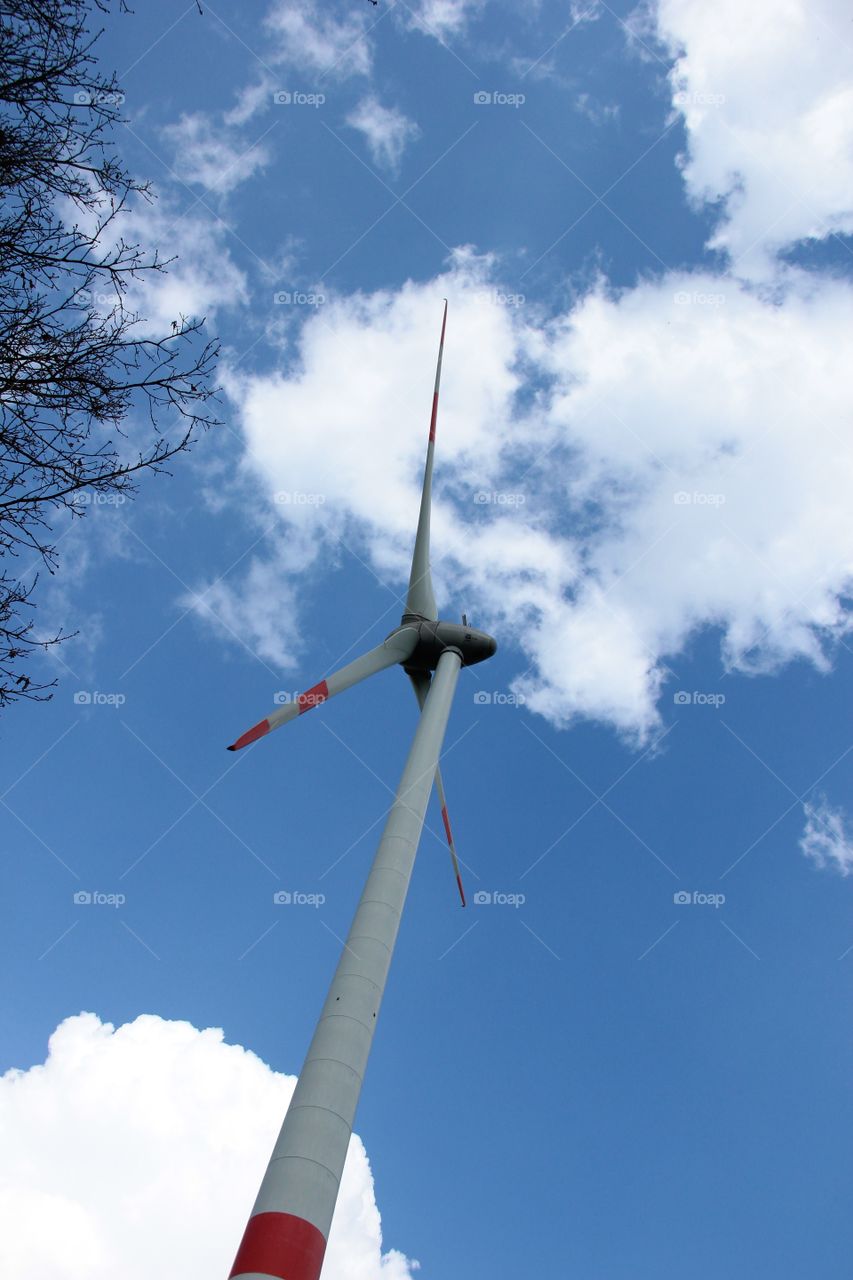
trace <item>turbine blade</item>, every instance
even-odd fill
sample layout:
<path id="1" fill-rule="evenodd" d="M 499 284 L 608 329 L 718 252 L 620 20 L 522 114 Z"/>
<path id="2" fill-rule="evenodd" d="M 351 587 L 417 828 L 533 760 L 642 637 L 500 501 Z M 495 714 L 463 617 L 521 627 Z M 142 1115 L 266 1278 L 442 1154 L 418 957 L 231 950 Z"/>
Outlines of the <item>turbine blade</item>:
<path id="1" fill-rule="evenodd" d="M 441 809 L 441 813 L 462 906 L 466 906 L 466 899 L 448 813 L 446 799 L 440 767 L 437 765 L 434 780 L 437 794 Z M 427 672 L 407 672 L 413 687 L 422 712 L 432 679 Z"/>
<path id="2" fill-rule="evenodd" d="M 405 661 L 413 651 L 418 639 L 418 632 L 413 627 L 404 627 L 393 633 L 383 643 L 327 677 L 300 695 L 293 701 L 276 708 L 266 717 L 240 736 L 228 749 L 234 751 L 248 745 L 273 730 L 368 677 L 388 667 Z"/>
<path id="3" fill-rule="evenodd" d="M 432 584 L 430 566 L 430 526 L 432 478 L 440 383 L 447 314 L 447 301 L 445 301 L 438 356 L 421 502 L 406 607 L 407 612 L 435 621 L 438 616 Z"/>

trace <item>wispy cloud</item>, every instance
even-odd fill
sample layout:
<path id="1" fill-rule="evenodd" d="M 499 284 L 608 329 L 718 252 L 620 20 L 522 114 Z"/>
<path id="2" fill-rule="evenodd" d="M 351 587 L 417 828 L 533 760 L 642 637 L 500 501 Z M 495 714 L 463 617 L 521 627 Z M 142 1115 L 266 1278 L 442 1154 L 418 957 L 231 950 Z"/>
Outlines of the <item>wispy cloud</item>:
<path id="1" fill-rule="evenodd" d="M 804 804 L 806 824 L 800 843 L 801 850 L 805 856 L 813 860 L 818 867 L 831 867 L 845 877 L 853 873 L 853 833 L 850 829 L 848 817 L 841 808 L 832 808 L 824 795 Z"/>
<path id="2" fill-rule="evenodd" d="M 408 143 L 419 138 L 421 132 L 417 123 L 410 119 L 398 108 L 382 106 L 375 95 L 369 95 L 361 100 L 347 117 L 347 124 L 361 133 L 366 141 L 372 158 L 375 164 L 394 173 L 398 172 L 403 153 Z"/>
<path id="3" fill-rule="evenodd" d="M 486 0 L 415 0 L 405 6 L 404 15 L 409 24 L 427 35 L 431 35 L 442 40 L 461 33 L 467 25 L 470 19 L 484 8 Z"/>
<path id="4" fill-rule="evenodd" d="M 608 123 L 618 119 L 620 114 L 620 107 L 618 103 L 604 103 L 588 93 L 584 92 L 578 94 L 575 100 L 576 109 L 593 123 L 598 125 Z"/>
<path id="5" fill-rule="evenodd" d="M 163 135 L 173 149 L 175 169 L 184 181 L 199 185 L 219 195 L 226 195 L 270 162 L 270 153 L 263 141 L 253 142 L 227 124 L 218 125 L 209 115 L 200 112 L 181 115 L 178 123 L 164 127 Z M 231 119 L 248 119 L 256 105 L 255 86 L 230 115 Z"/>
<path id="6" fill-rule="evenodd" d="M 269 75 L 262 75 L 259 79 L 245 86 L 238 92 L 235 104 L 223 117 L 227 126 L 240 127 L 270 105 L 276 85 L 274 78 Z"/>
<path id="7" fill-rule="evenodd" d="M 277 65 L 287 65 L 302 73 L 318 73 L 340 79 L 355 75 L 368 76 L 372 67 L 372 55 L 367 33 L 371 18 L 364 5 L 360 12 L 351 5 L 344 7 L 330 3 L 317 4 L 317 0 L 276 0 L 264 21 L 274 41 L 269 53 L 270 62 Z"/>

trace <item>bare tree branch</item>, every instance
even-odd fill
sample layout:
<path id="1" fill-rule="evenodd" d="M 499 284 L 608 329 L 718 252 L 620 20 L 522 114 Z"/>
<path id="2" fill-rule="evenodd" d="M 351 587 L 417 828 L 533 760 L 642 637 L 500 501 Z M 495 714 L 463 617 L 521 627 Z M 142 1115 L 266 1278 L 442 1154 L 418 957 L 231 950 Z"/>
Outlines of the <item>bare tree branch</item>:
<path id="1" fill-rule="evenodd" d="M 0 558 L 33 553 L 52 573 L 58 564 L 53 528 L 62 511 L 82 516 L 81 491 L 132 494 L 140 471 L 164 472 L 166 462 L 190 448 L 199 430 L 215 424 L 213 376 L 219 347 L 202 335 L 203 317 L 175 316 L 167 333 L 155 334 L 127 304 L 129 285 L 166 270 L 172 260 L 121 237 L 120 224 L 133 202 L 152 198 L 147 185 L 134 180 L 117 156 L 113 136 L 124 98 L 114 75 L 100 71 L 93 50 L 100 32 L 90 28 L 97 11 L 108 12 L 111 0 L 0 0 Z M 34 653 L 68 637 L 36 638 L 31 614 L 37 575 L 26 584 L 4 568 L 0 576 L 0 708 L 19 698 L 42 699 L 48 688 L 20 670 Z M 145 411 L 148 435 L 131 450 L 125 426 Z"/>

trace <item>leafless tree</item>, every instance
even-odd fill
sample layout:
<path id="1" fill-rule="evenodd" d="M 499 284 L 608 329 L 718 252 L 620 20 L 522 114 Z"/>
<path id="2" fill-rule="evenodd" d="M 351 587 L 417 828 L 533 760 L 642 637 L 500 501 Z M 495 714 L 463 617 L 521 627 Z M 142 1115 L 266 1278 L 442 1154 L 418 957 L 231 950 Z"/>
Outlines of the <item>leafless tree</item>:
<path id="1" fill-rule="evenodd" d="M 32 617 L 38 569 L 56 570 L 58 524 L 85 512 L 85 495 L 131 493 L 139 472 L 162 471 L 169 459 L 188 449 L 200 429 L 215 423 L 212 379 L 218 353 L 218 342 L 204 339 L 201 318 L 176 316 L 165 333 L 153 331 L 130 302 L 129 287 L 169 267 L 159 252 L 122 238 L 121 220 L 135 202 L 152 199 L 147 185 L 132 178 L 116 152 L 115 137 L 124 99 L 115 77 L 100 70 L 93 49 L 100 33 L 91 25 L 111 0 L 0 0 L 0 558 L 0 708 L 19 698 L 45 699 L 51 686 L 29 673 L 34 652 L 63 640 L 63 633 L 39 639 Z"/>

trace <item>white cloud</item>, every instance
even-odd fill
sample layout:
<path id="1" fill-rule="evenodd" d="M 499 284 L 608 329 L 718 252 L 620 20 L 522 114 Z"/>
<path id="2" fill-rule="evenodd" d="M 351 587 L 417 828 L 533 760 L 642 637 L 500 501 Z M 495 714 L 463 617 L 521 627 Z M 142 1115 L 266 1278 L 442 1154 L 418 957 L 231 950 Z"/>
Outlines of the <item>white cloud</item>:
<path id="1" fill-rule="evenodd" d="M 169 333 L 171 322 L 179 317 L 213 317 L 218 311 L 244 304 L 249 298 L 246 275 L 235 263 L 230 251 L 228 228 L 219 218 L 199 210 L 199 201 L 192 202 L 188 210 L 182 213 L 170 194 L 151 199 L 138 198 L 107 225 L 97 245 L 104 257 L 116 254 L 119 238 L 126 245 L 139 245 L 144 262 L 152 261 L 156 252 L 162 270 L 143 270 L 134 278 L 124 274 L 123 308 L 139 316 L 146 333 Z M 68 203 L 62 211 L 67 220 L 80 222 L 85 233 L 96 237 L 99 221 L 105 221 L 109 206 L 105 199 L 97 210 L 81 212 Z M 102 311 L 112 311 L 117 294 L 104 281 L 92 300 Z"/>
<path id="2" fill-rule="evenodd" d="M 484 8 L 485 0 L 414 0 L 414 3 L 405 6 L 405 17 L 409 25 L 442 41 L 463 32 L 471 17 L 475 16 Z"/>
<path id="3" fill-rule="evenodd" d="M 275 0 L 264 22 L 273 36 L 274 45 L 265 55 L 274 65 L 287 65 L 302 73 L 320 73 L 341 79 L 354 75 L 369 76 L 372 65 L 372 54 L 366 35 L 371 18 L 364 5 L 361 11 L 326 1 L 321 5 L 315 0 Z M 280 88 L 297 87 L 302 90 L 310 89 L 308 82 L 297 86 L 284 85 Z"/>
<path id="4" fill-rule="evenodd" d="M 725 199 L 725 215 L 710 243 L 728 253 L 738 274 L 761 279 L 772 270 L 772 258 L 781 247 L 801 239 L 826 237 L 832 232 L 853 233 L 853 63 L 850 56 L 850 8 L 845 0 L 752 0 L 747 6 L 736 0 L 706 6 L 693 0 L 658 0 L 656 13 L 658 34 L 676 60 L 671 79 L 675 102 L 686 123 L 689 149 L 683 173 L 689 194 L 698 201 Z"/>
<path id="5" fill-rule="evenodd" d="M 126 239 L 140 242 L 148 251 L 159 250 L 161 261 L 175 259 L 161 274 L 148 273 L 140 281 L 129 284 L 125 305 L 144 318 L 148 331 L 168 334 L 172 321 L 182 316 L 214 319 L 219 311 L 245 304 L 249 297 L 247 278 L 232 257 L 224 224 L 207 215 L 180 214 L 168 200 L 160 199 L 154 204 L 138 203 L 122 223 L 121 230 Z"/>
<path id="6" fill-rule="evenodd" d="M 127 279 L 123 304 L 129 314 L 140 317 L 130 332 L 139 339 L 168 337 L 181 316 L 208 321 L 196 339 L 198 347 L 215 336 L 217 313 L 248 302 L 247 278 L 232 259 L 223 224 L 207 217 L 180 214 L 166 197 L 153 202 L 139 201 L 124 211 L 120 221 L 110 227 L 110 236 L 121 234 L 126 244 L 139 244 L 147 261 L 157 252 L 163 264 L 174 258 L 161 272 L 145 271 L 135 279 Z M 92 570 L 111 558 L 138 558 L 138 546 L 127 527 L 134 509 L 130 495 L 96 494 L 86 489 L 78 495 L 77 509 L 86 517 L 55 523 L 60 568 L 55 575 L 41 574 L 36 597 L 39 606 L 36 621 L 37 635 L 47 641 L 61 629 L 70 639 L 46 651 L 48 661 L 54 663 L 65 690 L 93 680 L 93 656 L 103 637 L 103 613 L 92 608 L 85 589 Z M 137 397 L 136 407 L 125 419 L 114 443 L 120 461 L 135 463 L 141 452 L 148 453 L 155 443 L 147 410 Z M 161 425 L 173 443 L 183 435 L 182 422 L 176 413 L 162 416 Z M 107 286 L 93 296 L 95 305 L 107 312 L 115 306 L 116 296 Z M 104 235 L 102 249 L 106 254 L 111 240 Z"/>
<path id="7" fill-rule="evenodd" d="M 721 628 L 723 658 L 730 668 L 766 672 L 798 656 L 826 666 L 826 643 L 851 625 L 841 600 L 853 573 L 853 542 L 843 494 L 853 478 L 853 451 L 844 425 L 853 377 L 835 357 L 834 335 L 853 321 L 853 290 L 837 283 L 815 288 L 806 278 L 792 275 L 783 301 L 769 302 L 729 281 L 700 275 L 668 278 L 613 297 L 597 289 L 553 331 L 543 361 L 555 378 L 547 418 L 572 453 L 551 455 L 576 502 L 591 504 L 596 524 L 586 537 L 584 573 L 572 600 L 552 605 L 547 623 L 531 640 L 541 670 L 530 691 L 531 705 L 566 720 L 578 708 L 623 724 L 651 725 L 662 671 L 701 625 Z M 550 675 L 562 663 L 568 672 L 560 681 Z"/>
<path id="8" fill-rule="evenodd" d="M 140 1280 L 163 1272 L 163 1258 L 169 1258 L 168 1273 L 192 1280 L 227 1275 L 296 1079 L 274 1072 L 248 1050 L 224 1043 L 222 1032 L 146 1015 L 116 1029 L 88 1012 L 65 1020 L 52 1036 L 47 1061 L 26 1071 L 11 1071 L 0 1079 L 0 1126 L 5 1138 L 0 1186 L 0 1272 L 17 1280 Z M 352 1137 L 323 1274 L 330 1280 L 407 1280 L 416 1265 L 394 1250 L 383 1254 L 380 1220 L 369 1163 L 361 1139 Z"/>
<path id="9" fill-rule="evenodd" d="M 93 570 L 109 560 L 119 559 L 128 562 L 139 560 L 138 548 L 120 511 L 129 515 L 130 500 L 124 501 L 125 495 L 101 495 L 86 490 L 79 492 L 76 507 L 83 515 L 61 517 L 56 521 L 59 568 L 53 575 L 43 574 L 39 579 L 36 630 L 41 638 L 50 638 L 62 631 L 69 639 L 45 651 L 45 658 L 62 684 L 58 697 L 69 697 L 75 687 L 91 685 L 96 677 L 95 656 L 104 637 L 104 615 L 101 609 L 94 607 L 89 587 Z"/>
<path id="10" fill-rule="evenodd" d="M 274 0 L 264 23 L 273 36 L 272 45 L 264 51 L 264 58 L 270 66 L 285 66 L 302 75 L 300 84 L 279 84 L 280 89 L 297 88 L 310 91 L 318 76 L 341 80 L 354 76 L 370 77 L 373 67 L 373 51 L 370 32 L 383 15 L 382 9 L 365 3 L 359 8 L 339 0 Z M 462 34 L 471 19 L 483 10 L 486 0 L 412 0 L 394 10 L 397 22 L 442 42 Z M 306 79 L 306 72 L 315 78 Z"/>
<path id="11" fill-rule="evenodd" d="M 173 148 L 175 156 L 174 166 L 181 180 L 200 185 L 219 195 L 226 195 L 268 163 L 270 159 L 269 151 L 262 142 L 249 143 L 231 127 L 217 125 L 204 113 L 196 112 L 182 115 L 177 123 L 163 128 L 164 135 Z M 235 120 L 247 119 L 257 108 L 256 94 L 251 90 L 246 92 L 230 116 Z"/>
<path id="12" fill-rule="evenodd" d="M 561 725 L 583 715 L 643 736 L 659 722 L 656 702 L 665 673 L 699 627 L 720 628 L 723 662 L 732 669 L 765 673 L 798 656 L 826 668 L 833 640 L 851 627 L 842 599 L 853 576 L 853 534 L 848 517 L 853 455 L 845 420 L 853 391 L 853 373 L 834 336 L 853 327 L 853 290 L 791 273 L 784 296 L 771 302 L 730 281 L 707 275 L 675 276 L 617 295 L 599 285 L 568 314 L 544 326 L 493 299 L 482 278 L 489 265 L 463 255 L 449 274 L 433 283 L 332 301 L 302 329 L 298 365 L 289 372 L 253 377 L 232 388 L 246 440 L 245 467 L 269 495 L 283 489 L 323 494 L 322 505 L 279 506 L 285 542 L 298 531 L 317 555 L 344 539 L 399 593 L 405 588 L 425 444 L 418 419 L 427 412 L 441 296 L 451 297 L 434 511 L 433 562 L 445 611 L 463 607 L 520 647 L 531 670 L 521 683 L 530 706 Z M 264 573 L 258 603 L 277 590 Z M 241 594 L 238 609 L 251 616 L 253 605 Z"/>
<path id="13" fill-rule="evenodd" d="M 611 122 L 619 118 L 620 112 L 620 107 L 618 103 L 606 103 L 602 102 L 588 93 L 583 92 L 577 95 L 575 102 L 576 109 L 594 124 L 599 125 Z"/>
<path id="14" fill-rule="evenodd" d="M 841 809 L 833 809 L 825 797 L 820 797 L 814 802 L 805 802 L 804 807 L 806 825 L 800 841 L 801 851 L 821 868 L 831 866 L 843 876 L 853 874 L 853 833 L 849 830 L 847 816 Z"/>
<path id="15" fill-rule="evenodd" d="M 237 127 L 244 125 L 263 109 L 267 108 L 271 104 L 275 86 L 272 78 L 268 75 L 262 75 L 258 80 L 245 86 L 237 95 L 237 102 L 223 117 L 226 125 Z"/>
<path id="16" fill-rule="evenodd" d="M 398 172 L 401 159 L 407 144 L 420 136 L 420 127 L 400 110 L 383 106 L 373 94 L 361 99 L 345 121 L 364 136 L 374 163 L 393 172 Z"/>
<path id="17" fill-rule="evenodd" d="M 278 548 L 278 554 L 268 560 L 255 555 L 237 567 L 231 578 L 200 583 L 192 593 L 180 597 L 178 603 L 181 608 L 191 610 L 199 620 L 208 625 L 223 639 L 239 646 L 245 655 L 255 655 L 262 662 L 272 664 L 281 671 L 294 668 L 300 649 L 298 593 L 292 576 L 298 571 L 290 546 Z"/>
<path id="18" fill-rule="evenodd" d="M 740 278 L 675 272 L 620 293 L 600 282 L 566 314 L 549 320 L 494 293 L 495 263 L 463 249 L 439 280 L 332 300 L 304 323 L 288 369 L 240 380 L 230 388 L 246 442 L 245 473 L 266 490 L 322 493 L 322 505 L 281 507 L 281 535 L 253 570 L 257 586 L 217 593 L 220 613 L 261 617 L 255 640 L 269 661 L 292 664 L 293 645 L 274 642 L 270 595 L 292 592 L 291 576 L 344 540 L 398 592 L 405 587 L 425 445 L 417 414 L 427 413 L 442 295 L 451 297 L 432 544 L 440 598 L 450 612 L 462 607 L 520 647 L 527 670 L 518 683 L 531 707 L 562 726 L 583 715 L 644 738 L 657 727 L 660 687 L 690 639 L 704 626 L 718 628 L 724 665 L 739 671 L 768 672 L 797 657 L 827 669 L 834 641 L 852 626 L 845 602 L 853 576 L 853 534 L 849 518 L 853 455 L 847 423 L 853 391 L 853 371 L 837 338 L 853 326 L 853 288 L 840 281 L 774 266 L 774 289 L 751 287 Z M 793 183 L 798 163 L 816 164 L 803 119 L 842 95 L 844 71 L 834 50 L 828 55 L 824 96 L 807 55 L 803 84 L 784 92 L 802 9 L 792 0 L 761 25 L 749 12 L 739 24 L 677 0 L 661 0 L 657 17 L 666 39 L 685 41 L 673 81 L 684 92 L 692 157 L 685 176 L 696 198 L 728 191 L 726 174 L 740 174 L 720 243 L 745 249 L 771 203 L 781 218 L 777 239 L 763 233 L 761 256 L 803 230 L 756 168 L 748 168 L 744 137 L 776 145 L 793 129 L 796 140 L 782 167 Z M 280 550 L 297 532 L 308 549 L 300 567 L 286 568 Z M 820 190 L 826 214 L 842 208 L 835 176 Z M 844 149 L 847 126 L 835 115 L 826 135 Z M 742 29 L 745 50 L 765 42 L 752 62 L 729 34 Z M 726 122 L 700 96 L 723 94 Z M 821 164 L 853 162 L 820 144 Z M 819 18 L 838 11 L 820 0 Z M 754 109 L 753 70 L 762 104 Z"/>
<path id="19" fill-rule="evenodd" d="M 603 12 L 602 0 L 571 0 L 569 11 L 573 24 L 578 25 L 599 20 Z"/>

